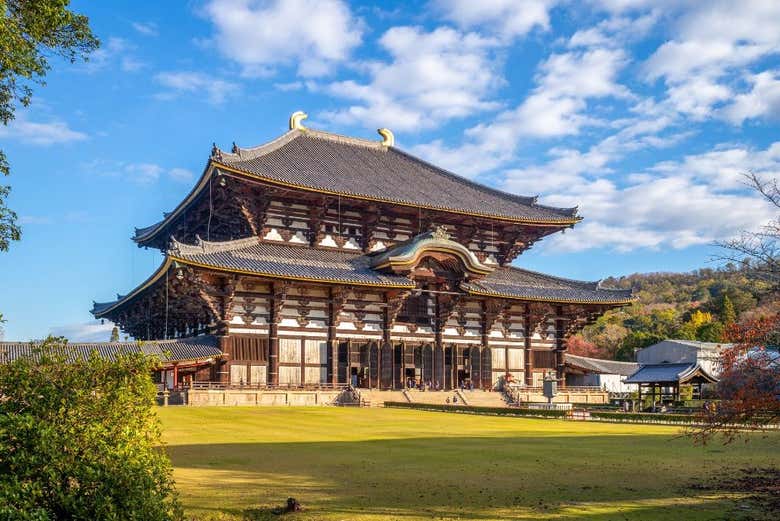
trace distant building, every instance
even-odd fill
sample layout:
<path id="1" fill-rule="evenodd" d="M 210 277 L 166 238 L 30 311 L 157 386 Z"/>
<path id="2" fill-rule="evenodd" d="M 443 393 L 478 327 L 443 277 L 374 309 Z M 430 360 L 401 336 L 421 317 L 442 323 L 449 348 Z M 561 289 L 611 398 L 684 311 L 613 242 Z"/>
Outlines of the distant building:
<path id="1" fill-rule="evenodd" d="M 640 368 L 627 379 L 625 383 L 639 385 L 640 401 L 643 394 L 651 394 L 654 401 L 680 401 L 680 385 L 693 385 L 693 398 L 700 398 L 703 385 L 716 383 L 721 370 L 720 357 L 723 350 L 729 348 L 732 344 L 703 342 L 684 340 L 668 339 L 637 351 L 637 360 Z"/>
<path id="2" fill-rule="evenodd" d="M 565 378 L 567 386 L 598 387 L 612 394 L 623 394 L 638 390 L 635 385 L 625 383 L 626 378 L 636 372 L 639 367 L 638 363 L 597 359 L 565 353 L 566 373 Z"/>
<path id="3" fill-rule="evenodd" d="M 730 348 L 733 344 L 704 342 L 688 340 L 668 339 L 637 351 L 637 361 L 640 366 L 663 364 L 697 364 L 708 373 L 716 377 L 721 373 L 720 358 L 721 354 L 725 349 Z"/>

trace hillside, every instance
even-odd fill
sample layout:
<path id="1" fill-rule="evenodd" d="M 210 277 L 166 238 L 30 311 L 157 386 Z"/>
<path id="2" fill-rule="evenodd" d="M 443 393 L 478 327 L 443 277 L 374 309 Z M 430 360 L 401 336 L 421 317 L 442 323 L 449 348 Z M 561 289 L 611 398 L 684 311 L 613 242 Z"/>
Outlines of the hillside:
<path id="1" fill-rule="evenodd" d="M 768 297 L 768 286 L 749 277 L 747 269 L 729 264 L 722 268 L 715 269 L 705 268 L 686 273 L 659 273 L 637 274 L 604 280 L 606 286 L 633 289 L 637 302 L 632 306 L 608 312 L 596 322 L 569 340 L 570 352 L 587 356 L 623 360 L 633 360 L 635 350 L 666 338 L 677 338 L 715 342 L 726 341 L 725 330 L 732 323 L 777 311 L 778 302 Z"/>

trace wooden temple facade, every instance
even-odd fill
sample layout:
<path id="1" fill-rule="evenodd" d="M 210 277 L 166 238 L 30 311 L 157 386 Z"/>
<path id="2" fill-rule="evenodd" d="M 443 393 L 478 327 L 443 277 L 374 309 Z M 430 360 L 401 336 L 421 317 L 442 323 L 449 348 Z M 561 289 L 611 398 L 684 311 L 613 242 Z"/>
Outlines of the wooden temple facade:
<path id="1" fill-rule="evenodd" d="M 535 198 L 512 195 L 471 182 L 395 148 L 391 132 L 381 128 L 382 141 L 357 139 L 305 128 L 300 121 L 306 116 L 298 112 L 290 119 L 290 130 L 272 142 L 255 148 L 213 149 L 203 174 L 187 197 L 159 223 L 135 231 L 137 245 L 161 249 L 164 255 L 161 265 L 144 283 L 112 302 L 94 303 L 93 315 L 113 321 L 138 340 L 184 339 L 206 335 L 216 337 L 221 354 L 212 365 L 177 375 L 174 384 L 204 381 L 260 386 L 331 386 L 348 384 L 373 388 L 401 388 L 413 380 L 445 389 L 467 384 L 477 388 L 493 388 L 506 378 L 535 387 L 547 372 L 563 377 L 566 337 L 609 309 L 631 302 L 631 293 L 516 268 L 510 264 L 536 241 L 578 223 L 577 210 L 539 205 Z"/>

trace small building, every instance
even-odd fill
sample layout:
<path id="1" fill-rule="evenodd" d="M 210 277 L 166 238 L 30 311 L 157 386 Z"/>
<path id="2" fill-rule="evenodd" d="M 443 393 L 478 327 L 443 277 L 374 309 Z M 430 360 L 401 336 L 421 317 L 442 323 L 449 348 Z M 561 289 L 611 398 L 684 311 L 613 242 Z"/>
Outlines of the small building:
<path id="1" fill-rule="evenodd" d="M 140 352 L 146 355 L 157 357 L 160 363 L 152 378 L 160 389 L 174 389 L 181 385 L 186 387 L 196 380 L 213 380 L 218 378 L 219 366 L 224 363 L 224 353 L 219 349 L 217 336 L 209 335 L 203 335 L 193 338 L 138 342 L 104 342 L 66 343 L 61 351 L 70 360 L 87 359 L 93 352 L 104 358 L 113 360 L 120 356 Z M 41 346 L 38 342 L 0 342 L 0 363 L 10 362 L 23 357 L 37 357 Z"/>
<path id="2" fill-rule="evenodd" d="M 639 388 L 639 400 L 641 404 L 643 395 L 651 394 L 653 403 L 675 402 L 680 401 L 680 386 L 685 385 L 693 385 L 692 399 L 700 399 L 702 395 L 701 391 L 704 384 L 712 384 L 717 383 L 717 379 L 700 365 L 696 363 L 665 363 L 640 366 L 639 370 L 626 380 L 626 384 L 637 384 Z"/>
<path id="3" fill-rule="evenodd" d="M 565 353 L 565 360 L 566 367 L 565 374 L 566 385 L 574 387 L 598 387 L 618 397 L 622 397 L 631 392 L 636 391 L 635 385 L 625 383 L 626 378 L 635 373 L 639 367 L 638 363 L 597 359 Z"/>
<path id="4" fill-rule="evenodd" d="M 668 339 L 642 349 L 637 352 L 637 362 L 641 366 L 664 364 L 698 364 L 708 373 L 716 377 L 721 373 L 720 357 L 723 351 L 733 344 L 703 342 L 690 340 Z"/>

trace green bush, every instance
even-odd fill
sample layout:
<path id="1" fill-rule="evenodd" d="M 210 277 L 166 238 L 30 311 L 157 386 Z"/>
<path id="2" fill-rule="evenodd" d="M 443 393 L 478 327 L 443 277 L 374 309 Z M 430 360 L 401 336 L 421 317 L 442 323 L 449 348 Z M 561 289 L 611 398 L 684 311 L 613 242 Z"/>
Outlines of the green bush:
<path id="1" fill-rule="evenodd" d="M 158 521 L 180 519 L 182 515 L 175 492 L 171 464 L 161 445 L 160 427 L 153 407 L 156 391 L 150 377 L 155 361 L 140 354 L 129 355 L 114 361 L 104 359 L 94 353 L 85 359 L 72 360 L 62 341 L 48 338 L 35 356 L 0 365 L 0 512 L 1 520 L 135 520 Z"/>

